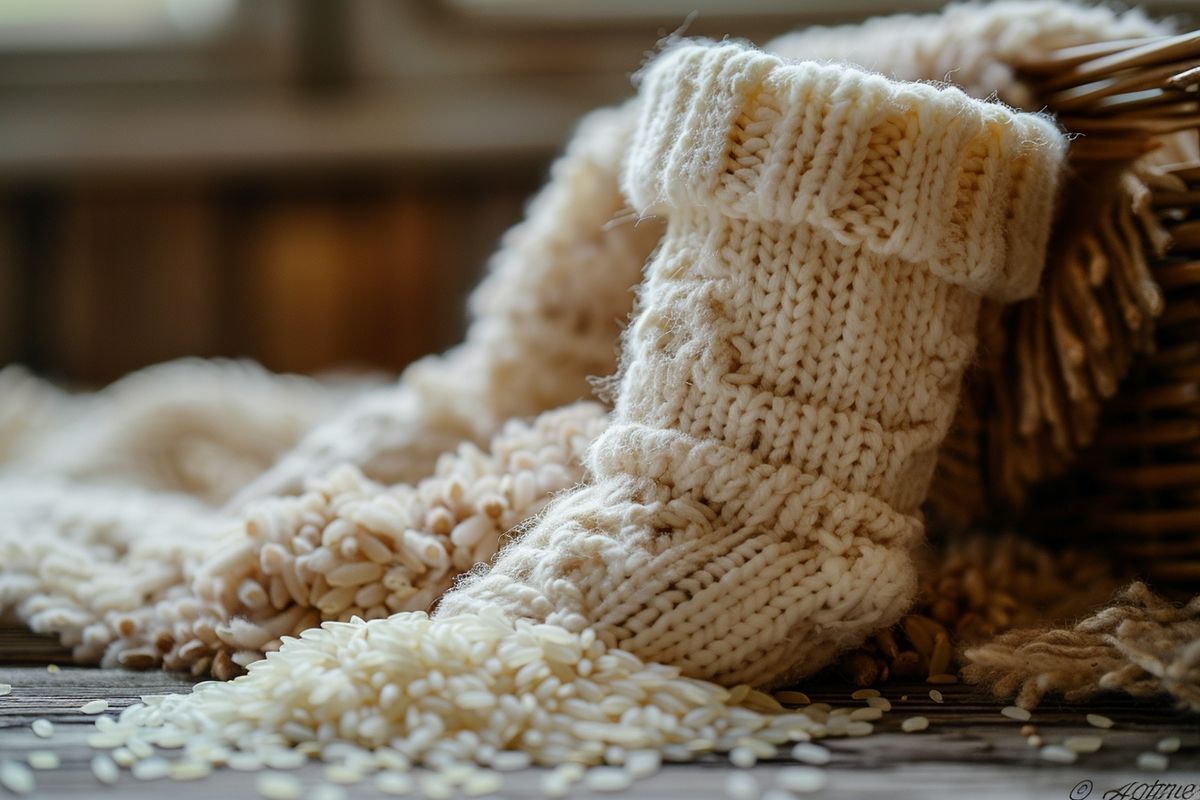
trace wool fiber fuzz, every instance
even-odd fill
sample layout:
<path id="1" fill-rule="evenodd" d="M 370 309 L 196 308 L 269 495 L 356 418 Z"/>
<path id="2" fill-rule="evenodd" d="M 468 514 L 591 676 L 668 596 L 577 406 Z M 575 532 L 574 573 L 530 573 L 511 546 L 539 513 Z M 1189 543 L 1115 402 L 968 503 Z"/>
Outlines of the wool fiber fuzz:
<path id="1" fill-rule="evenodd" d="M 443 599 L 440 616 L 490 609 L 579 631 L 592 627 L 606 643 L 716 682 L 770 685 L 820 669 L 837 653 L 897 620 L 913 598 L 916 580 L 910 549 L 923 534 L 919 514 L 941 440 L 954 414 L 962 372 L 973 351 L 980 298 L 1020 298 L 1037 287 L 1065 140 L 1049 120 L 972 100 L 958 90 L 897 83 L 847 67 L 791 62 L 735 44 L 686 44 L 670 49 L 642 75 L 641 115 L 624 172 L 625 190 L 640 213 L 665 216 L 668 232 L 647 270 L 638 314 L 626 337 L 614 420 L 587 453 L 593 483 L 556 500 L 534 528 L 500 554 L 491 572 L 477 575 Z"/>

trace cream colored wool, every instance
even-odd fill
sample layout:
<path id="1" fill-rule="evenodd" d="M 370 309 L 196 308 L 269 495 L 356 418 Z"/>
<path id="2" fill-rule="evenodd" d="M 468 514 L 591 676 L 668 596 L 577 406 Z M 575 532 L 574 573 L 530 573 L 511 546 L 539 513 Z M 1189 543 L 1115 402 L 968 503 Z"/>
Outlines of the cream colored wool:
<path id="1" fill-rule="evenodd" d="M 399 385 L 367 396 L 330 424 L 312 432 L 299 447 L 244 492 L 240 500 L 298 491 L 305 478 L 322 475 L 336 463 L 352 463 L 379 482 L 415 481 L 428 474 L 436 457 L 462 440 L 485 441 L 506 417 L 527 415 L 590 396 L 587 380 L 613 372 L 619 327 L 633 309 L 632 289 L 663 228 L 647 220 L 633 224 L 619 189 L 620 164 L 638 110 L 635 99 L 619 107 L 597 111 L 585 118 L 566 152 L 553 167 L 550 181 L 531 205 L 526 220 L 510 231 L 471 303 L 473 321 L 464 344 L 442 356 L 428 358 L 409 369 Z M 903 80 L 945 80 L 978 98 L 997 96 L 1021 107 L 1030 96 L 1014 74 L 1014 63 L 1037 59 L 1062 46 L 1168 32 L 1171 26 L 1151 21 L 1138 11 L 1122 13 L 1049 0 L 1016 0 L 1012 2 L 957 4 L 939 14 L 885 16 L 857 26 L 816 27 L 774 39 L 765 49 L 789 58 L 850 63 Z"/>
<path id="2" fill-rule="evenodd" d="M 916 586 L 910 549 L 922 535 L 919 514 L 940 442 L 954 414 L 962 371 L 972 354 L 980 297 L 1024 297 L 1037 286 L 1065 141 L 1049 120 L 972 100 L 957 90 L 898 83 L 849 68 L 783 60 L 743 46 L 687 44 L 670 49 L 643 74 L 641 117 L 624 171 L 625 190 L 640 213 L 666 216 L 668 232 L 647 271 L 637 316 L 627 335 L 614 419 L 587 454 L 593 483 L 556 500 L 534 527 L 501 553 L 492 569 L 445 596 L 438 613 L 445 617 L 492 608 L 577 631 L 592 627 L 605 643 L 715 682 L 769 685 L 812 672 L 905 612 Z"/>
<path id="3" fill-rule="evenodd" d="M 377 618 L 399 611 L 426 610 L 461 572 L 492 558 L 502 535 L 540 510 L 552 495 L 583 480 L 582 454 L 604 425 L 605 411 L 596 404 L 580 404 L 544 414 L 533 423 L 509 422 L 485 451 L 466 443 L 440 459 L 434 475 L 415 486 L 381 487 L 347 466 L 310 485 L 305 494 L 256 503 L 239 518 L 224 517 L 188 499 L 131 488 L 70 485 L 56 479 L 0 480 L 0 613 L 11 608 L 37 632 L 58 635 L 80 661 L 143 668 L 158 664 L 228 678 L 279 644 L 280 636 L 293 635 L 326 619 Z"/>
<path id="4" fill-rule="evenodd" d="M 161 658 L 164 666 L 227 678 L 268 651 L 277 649 L 283 636 L 296 635 L 324 620 L 376 619 L 401 611 L 427 611 L 461 573 L 492 558 L 503 535 L 541 510 L 552 495 L 583 480 L 582 453 L 603 427 L 606 413 L 596 404 L 579 404 L 544 414 L 531 424 L 512 421 L 497 434 L 486 452 L 466 443 L 440 459 L 434 475 L 416 485 L 379 486 L 348 465 L 311 484 L 302 496 L 271 499 L 251 506 L 239 523 L 189 571 L 189 590 L 173 593 L 136 621 L 116 620 L 115 629 L 128 632 L 110 648 L 118 662 L 136 658 Z"/>
<path id="5" fill-rule="evenodd" d="M 298 447 L 243 492 L 236 506 L 257 497 L 296 492 L 306 478 L 321 475 L 340 462 L 353 464 L 381 483 L 414 482 L 429 475 L 438 456 L 464 440 L 484 442 L 509 418 L 526 416 L 592 396 L 588 378 L 612 372 L 620 327 L 628 316 L 644 262 L 662 233 L 655 223 L 636 224 L 620 192 L 616 174 L 635 116 L 630 106 L 595 111 L 584 118 L 566 151 L 553 166 L 548 184 L 530 204 L 525 220 L 507 233 L 485 279 L 469 300 L 473 320 L 464 343 L 446 354 L 421 360 L 406 371 L 399 385 L 368 395 L 332 422 L 313 431 Z"/>
<path id="6" fill-rule="evenodd" d="M 101 659 L 115 635 L 113 619 L 143 613 L 165 594 L 185 584 L 185 563 L 201 556 L 213 544 L 223 522 L 215 513 L 194 499 L 131 487 L 92 486 L 51 477 L 6 479 L 0 482 L 0 618 L 12 612 L 35 632 L 56 635 L 80 662 L 93 663 Z"/>
<path id="7" fill-rule="evenodd" d="M 271 374 L 256 364 L 243 361 L 181 359 L 140 370 L 91 395 L 70 396 L 16 368 L 3 371 L 0 382 L 0 474 L 49 475 L 85 482 L 135 486 L 156 491 L 190 494 L 213 504 L 221 503 L 264 470 L 308 430 L 320 425 L 349 394 L 360 392 L 371 382 L 365 379 L 319 382 L 307 377 Z"/>

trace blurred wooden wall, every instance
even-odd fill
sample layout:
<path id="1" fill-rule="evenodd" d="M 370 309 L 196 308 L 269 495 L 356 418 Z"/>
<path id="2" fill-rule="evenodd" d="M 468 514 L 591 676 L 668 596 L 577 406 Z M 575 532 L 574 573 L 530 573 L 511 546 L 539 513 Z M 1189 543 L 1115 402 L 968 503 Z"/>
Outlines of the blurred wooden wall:
<path id="1" fill-rule="evenodd" d="M 174 176 L 9 187 L 0 203 L 0 362 L 22 362 L 45 374 L 83 385 L 99 385 L 146 364 L 186 355 L 252 357 L 273 370 L 307 372 L 347 366 L 399 369 L 421 355 L 443 349 L 460 339 L 465 324 L 464 301 L 505 229 L 519 219 L 524 203 L 542 178 L 542 164 L 494 171 L 476 170 L 409 175 L 352 175 L 205 180 Z"/>

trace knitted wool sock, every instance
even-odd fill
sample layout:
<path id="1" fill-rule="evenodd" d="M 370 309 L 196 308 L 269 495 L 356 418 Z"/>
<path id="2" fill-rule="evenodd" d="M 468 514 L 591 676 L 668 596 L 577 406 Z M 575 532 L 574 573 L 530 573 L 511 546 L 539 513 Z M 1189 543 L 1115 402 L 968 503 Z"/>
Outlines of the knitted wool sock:
<path id="1" fill-rule="evenodd" d="M 627 335 L 614 420 L 587 454 L 594 483 L 559 498 L 532 529 L 500 554 L 491 572 L 470 579 L 443 599 L 439 616 L 492 608 L 576 630 L 593 627 L 606 642 L 702 678 L 767 685 L 814 671 L 874 630 L 894 622 L 910 602 L 916 581 L 909 549 L 923 533 L 918 515 L 940 442 L 953 415 L 963 368 L 972 353 L 980 296 L 1018 297 L 1036 288 L 1064 141 L 1048 120 L 971 100 L 958 91 L 895 82 L 848 68 L 784 61 L 739 45 L 690 45 L 674 47 L 647 69 L 641 91 L 642 111 L 624 173 L 626 192 L 640 212 L 666 216 L 669 228 L 641 290 L 639 314 Z"/>

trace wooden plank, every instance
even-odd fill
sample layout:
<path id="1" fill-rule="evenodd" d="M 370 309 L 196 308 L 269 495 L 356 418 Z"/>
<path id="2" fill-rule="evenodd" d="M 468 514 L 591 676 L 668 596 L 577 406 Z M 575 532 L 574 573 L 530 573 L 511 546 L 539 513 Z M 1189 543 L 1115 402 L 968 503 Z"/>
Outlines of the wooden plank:
<path id="1" fill-rule="evenodd" d="M 1168 703 L 1108 695 L 1087 703 L 1050 702 L 1035 712 L 1033 722 L 1049 744 L 1073 735 L 1100 734 L 1105 748 L 1069 767 L 1045 764 L 1019 733 L 1022 725 L 998 714 L 1003 704 L 966 685 L 941 686 L 945 703 L 932 702 L 927 684 L 891 684 L 880 688 L 895 706 L 876 726 L 877 733 L 865 738 L 824 740 L 834 757 L 828 767 L 829 789 L 820 796 L 834 798 L 885 796 L 892 800 L 939 798 L 1066 798 L 1083 781 L 1093 781 L 1093 798 L 1134 781 L 1200 783 L 1200 724 L 1195 716 L 1174 708 Z M 138 782 L 124 772 L 118 786 L 105 790 L 91 776 L 88 766 L 92 752 L 85 743 L 96 718 L 78 712 L 79 705 L 91 699 L 106 698 L 115 712 L 146 694 L 187 691 L 192 682 L 185 676 L 160 672 L 134 672 L 63 666 L 55 673 L 41 666 L 0 667 L 0 682 L 12 684 L 12 694 L 0 698 L 0 757 L 22 759 L 34 750 L 54 749 L 63 762 L 59 771 L 37 773 L 39 798 L 123 797 L 138 798 L 162 797 L 168 791 L 178 799 L 256 796 L 253 775 L 221 769 L 205 780 L 190 783 Z M 688 800 L 725 797 L 724 784 L 733 769 L 723 758 L 711 757 L 693 764 L 669 765 L 649 781 L 639 782 L 626 796 Z M 1165 774 L 1136 769 L 1136 757 L 1167 735 L 1179 736 L 1184 745 Z M 507 775 L 501 798 L 541 798 L 537 769 Z M 824 684 L 804 687 L 814 701 L 855 707 L 848 686 Z M 45 642 L 9 628 L 0 638 L 0 651 L 10 658 L 19 649 L 45 647 Z M 790 762 L 786 757 L 758 764 L 750 771 L 764 792 L 773 785 L 778 771 Z M 918 734 L 900 733 L 901 720 L 918 713 L 932 720 L 928 731 Z M 51 741 L 35 738 L 29 726 L 38 717 L 53 721 L 57 730 Z M 1117 723 L 1111 731 L 1088 727 L 1084 717 L 1091 712 L 1106 714 Z M 369 781 L 351 790 L 354 798 L 384 797 Z M 297 772 L 310 786 L 320 780 L 321 765 L 311 764 Z M 581 789 L 571 796 L 592 797 Z"/>

